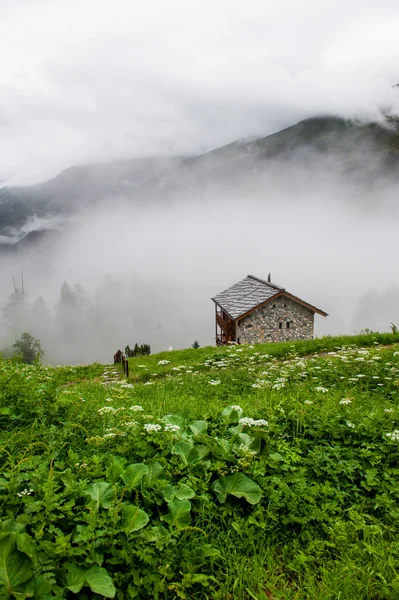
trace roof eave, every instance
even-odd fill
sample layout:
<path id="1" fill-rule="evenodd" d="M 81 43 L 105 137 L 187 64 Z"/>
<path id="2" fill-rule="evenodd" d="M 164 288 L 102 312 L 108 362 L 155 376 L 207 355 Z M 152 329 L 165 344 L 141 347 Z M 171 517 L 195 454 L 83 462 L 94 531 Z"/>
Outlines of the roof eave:
<path id="1" fill-rule="evenodd" d="M 266 300 L 256 306 L 245 312 L 240 315 L 234 319 L 236 322 L 248 316 L 258 309 L 261 308 L 279 297 L 284 296 L 298 303 L 312 311 L 313 313 L 317 313 L 325 317 L 329 314 L 316 307 L 285 291 L 285 289 L 282 289 Z"/>

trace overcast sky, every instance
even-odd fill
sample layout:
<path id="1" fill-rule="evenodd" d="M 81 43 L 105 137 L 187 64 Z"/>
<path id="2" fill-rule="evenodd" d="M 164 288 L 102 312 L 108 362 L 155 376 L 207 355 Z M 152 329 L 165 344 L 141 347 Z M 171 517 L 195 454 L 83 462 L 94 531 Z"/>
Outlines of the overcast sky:
<path id="1" fill-rule="evenodd" d="M 149 154 L 198 153 L 241 137 L 266 135 L 305 117 L 325 113 L 374 117 L 381 108 L 390 107 L 395 101 L 392 85 L 399 82 L 399 3 L 395 0 L 333 0 L 164 0 L 0 0 L 0 177 L 10 185 L 45 180 L 72 164 Z"/>

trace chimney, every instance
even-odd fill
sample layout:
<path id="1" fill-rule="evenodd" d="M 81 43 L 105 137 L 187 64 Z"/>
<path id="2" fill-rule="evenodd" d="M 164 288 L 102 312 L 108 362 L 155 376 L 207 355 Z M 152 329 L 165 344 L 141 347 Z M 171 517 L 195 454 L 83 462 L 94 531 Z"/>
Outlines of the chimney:
<path id="1" fill-rule="evenodd" d="M 270 284 L 271 280 L 271 273 L 269 273 L 268 276 L 267 280 Z"/>

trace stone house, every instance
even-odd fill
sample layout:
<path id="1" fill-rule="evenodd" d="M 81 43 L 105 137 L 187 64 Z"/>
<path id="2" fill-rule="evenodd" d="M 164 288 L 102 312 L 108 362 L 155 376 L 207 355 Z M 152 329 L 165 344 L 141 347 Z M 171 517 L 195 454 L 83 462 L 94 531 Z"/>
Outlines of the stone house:
<path id="1" fill-rule="evenodd" d="M 268 281 L 250 275 L 214 297 L 216 326 L 216 344 L 225 344 L 230 342 L 243 343 L 261 343 L 312 339 L 314 335 L 314 313 L 327 317 L 327 313 L 293 295 L 272 282 L 269 274 Z"/>

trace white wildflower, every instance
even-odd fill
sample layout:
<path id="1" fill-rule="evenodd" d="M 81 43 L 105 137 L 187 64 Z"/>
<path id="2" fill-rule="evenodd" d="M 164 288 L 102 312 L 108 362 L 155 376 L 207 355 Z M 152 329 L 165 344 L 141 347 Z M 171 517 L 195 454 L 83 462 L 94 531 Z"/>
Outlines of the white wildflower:
<path id="1" fill-rule="evenodd" d="M 124 388 L 130 388 L 128 389 L 134 388 L 134 385 L 132 384 L 121 384 L 121 387 Z"/>
<path id="2" fill-rule="evenodd" d="M 161 426 L 159 424 L 155 424 L 147 423 L 149 424 L 144 424 L 144 428 L 148 433 L 157 432 L 161 430 Z"/>
<path id="3" fill-rule="evenodd" d="M 327 393 L 329 390 L 328 389 L 321 386 L 317 386 L 316 388 L 315 386 L 315 391 L 318 391 L 322 393 Z"/>
<path id="4" fill-rule="evenodd" d="M 307 400 L 306 401 L 305 399 L 304 404 L 310 405 L 313 404 L 313 401 Z"/>
<path id="5" fill-rule="evenodd" d="M 236 411 L 240 411 L 243 409 L 239 406 L 237 405 L 234 405 L 230 406 L 231 409 Z"/>
<path id="6" fill-rule="evenodd" d="M 263 427 L 261 426 L 267 427 L 269 425 L 267 421 L 263 419 L 259 419 L 254 421 L 253 425 L 256 426 Z"/>
<path id="7" fill-rule="evenodd" d="M 253 385 L 252 383 L 252 388 L 261 388 L 261 385 L 258 383 L 254 383 Z"/>
<path id="8" fill-rule="evenodd" d="M 27 488 L 22 491 L 23 492 L 17 493 L 18 498 L 19 497 L 22 497 L 27 496 L 32 494 L 34 490 L 32 489 L 27 489 Z"/>
<path id="9" fill-rule="evenodd" d="M 349 421 L 346 421 L 346 425 L 351 428 L 355 428 L 355 425 Z"/>
<path id="10" fill-rule="evenodd" d="M 239 423 L 243 425 L 249 426 L 249 427 L 253 425 L 255 421 L 253 418 L 245 417 L 240 419 L 239 418 Z"/>
<path id="11" fill-rule="evenodd" d="M 114 401 L 113 400 L 112 398 L 106 398 L 105 401 L 110 402 Z"/>
<path id="12" fill-rule="evenodd" d="M 103 438 L 105 439 L 107 438 L 111 438 L 116 436 L 116 434 L 112 432 L 109 433 L 105 434 L 104 434 Z"/>
<path id="13" fill-rule="evenodd" d="M 399 441 L 399 430 L 395 430 L 391 433 L 387 433 L 385 434 L 386 436 L 391 438 L 393 442 L 394 441 Z"/>
<path id="14" fill-rule="evenodd" d="M 209 383 L 211 385 L 219 385 L 221 383 L 220 380 L 210 380 Z"/>
<path id="15" fill-rule="evenodd" d="M 166 424 L 164 430 L 167 431 L 176 432 L 180 430 L 180 426 L 178 425 L 170 424 Z"/>
<path id="16" fill-rule="evenodd" d="M 143 384 L 146 386 L 151 385 L 154 383 L 150 381 L 148 381 Z"/>
<path id="17" fill-rule="evenodd" d="M 139 412 L 137 411 L 142 411 L 144 410 L 142 406 L 138 405 L 134 405 L 130 407 L 130 410 L 132 411 Z"/>
<path id="18" fill-rule="evenodd" d="M 170 361 L 168 360 L 161 360 L 156 364 L 161 365 L 165 365 L 170 364 Z"/>
<path id="19" fill-rule="evenodd" d="M 344 405 L 350 404 L 351 402 L 352 401 L 348 398 L 345 398 L 341 400 L 340 399 L 339 404 Z"/>
<path id="20" fill-rule="evenodd" d="M 388 413 L 392 413 L 393 412 L 393 408 L 386 408 L 385 407 L 384 412 Z"/>
<path id="21" fill-rule="evenodd" d="M 98 408 L 98 413 L 101 415 L 106 413 L 110 413 L 114 414 L 116 412 L 114 408 L 110 406 L 106 406 L 99 409 Z"/>

